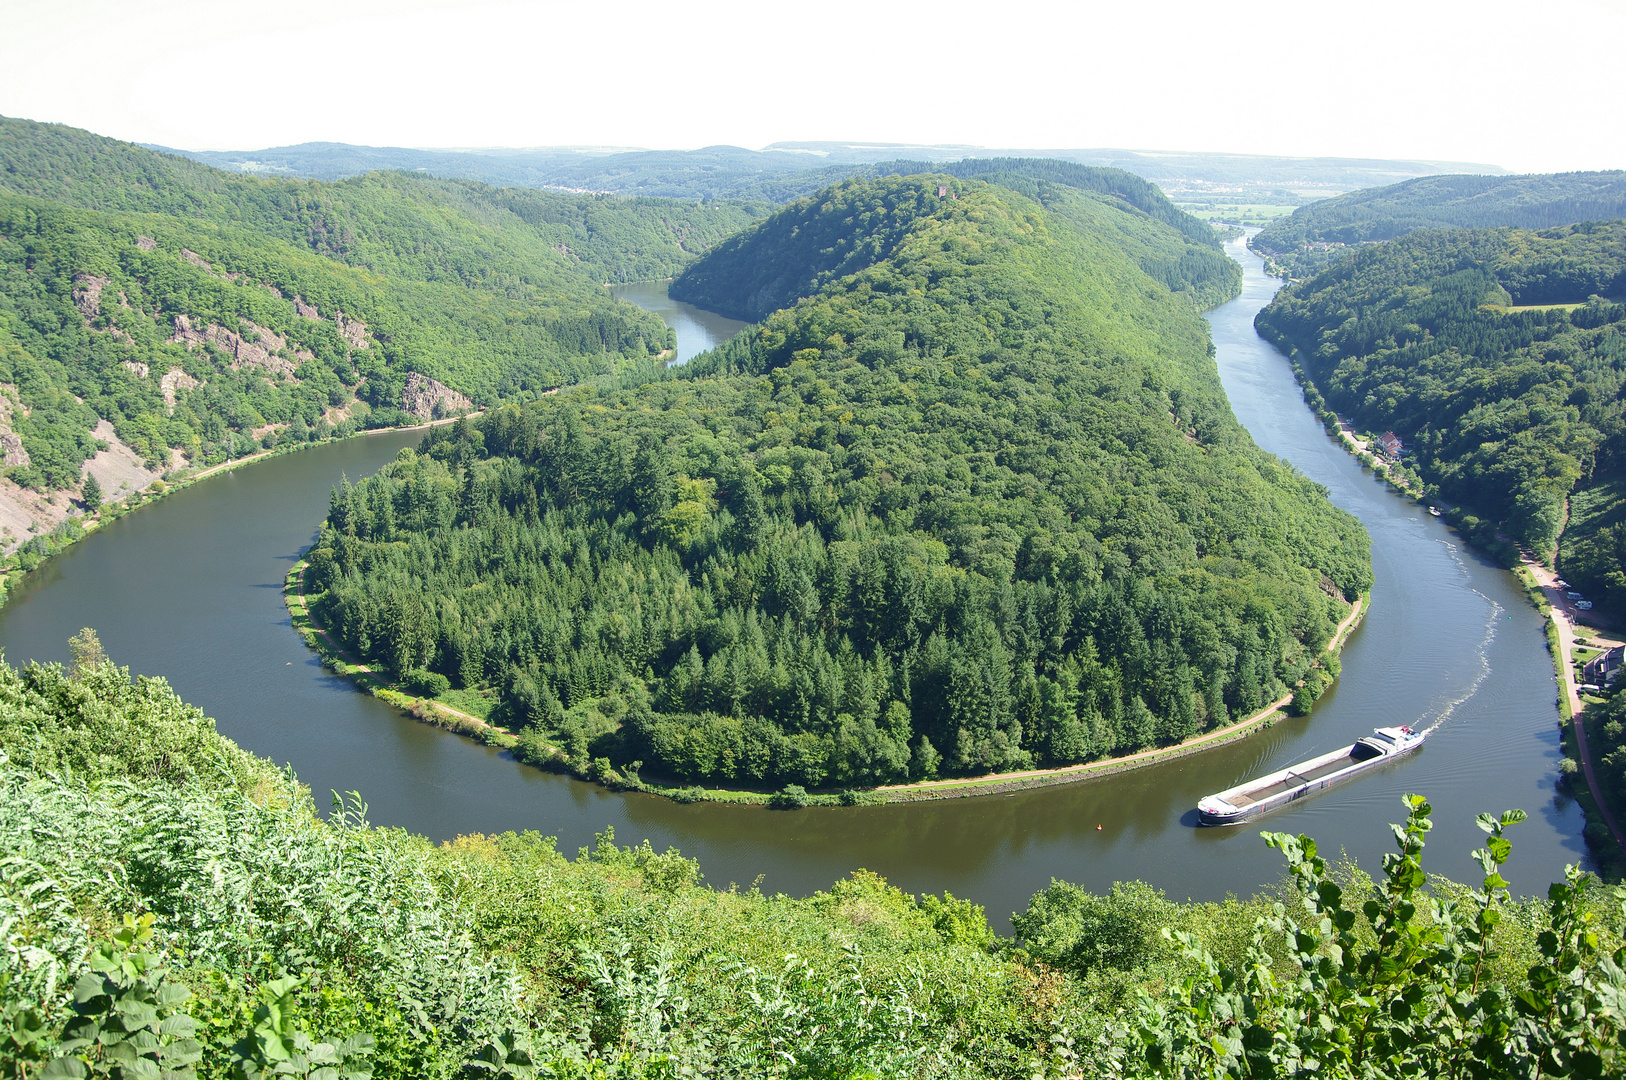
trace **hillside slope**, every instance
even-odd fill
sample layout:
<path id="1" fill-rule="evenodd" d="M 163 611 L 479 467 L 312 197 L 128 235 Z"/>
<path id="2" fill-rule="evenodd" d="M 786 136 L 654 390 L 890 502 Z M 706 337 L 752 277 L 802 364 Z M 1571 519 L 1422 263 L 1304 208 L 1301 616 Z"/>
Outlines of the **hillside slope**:
<path id="1" fill-rule="evenodd" d="M 1626 217 L 1626 171 L 1612 171 L 1504 176 L 1448 175 L 1422 177 L 1383 187 L 1352 192 L 1304 206 L 1260 232 L 1252 242 L 1254 248 L 1291 272 L 1293 278 L 1307 277 L 1329 263 L 1344 246 L 1394 239 L 1416 229 L 1510 227 L 1541 229 L 1574 223 Z"/>
<path id="2" fill-rule="evenodd" d="M 1626 428 L 1622 422 L 1626 351 L 1626 222 L 1615 221 L 1533 232 L 1513 229 L 1424 231 L 1352 253 L 1322 274 L 1284 290 L 1255 319 L 1261 333 L 1301 353 L 1326 403 L 1370 430 L 1392 429 L 1414 450 L 1417 470 L 1447 498 L 1469 507 L 1468 532 L 1488 544 L 1499 530 L 1546 558 L 1555 552 L 1566 575 L 1613 614 L 1626 616 L 1625 534 L 1618 490 L 1626 468 Z M 1577 505 L 1565 529 L 1566 501 L 1574 493 Z"/>
<path id="3" fill-rule="evenodd" d="M 671 345 L 671 331 L 656 317 L 610 296 L 600 282 L 672 274 L 728 233 L 760 216 L 761 208 L 511 191 L 400 174 L 375 174 L 336 184 L 243 177 L 70 128 L 0 118 L 0 405 L 7 479 L 0 480 L 0 547 L 66 513 L 57 500 L 38 502 L 20 490 L 77 492 L 84 467 L 112 482 L 109 499 L 172 469 L 214 464 L 275 442 L 435 416 L 527 397 L 648 360 Z M 85 465 L 102 447 L 129 460 L 122 473 Z"/>
<path id="4" fill-rule="evenodd" d="M 744 244 L 726 243 L 696 266 L 703 280 L 730 282 L 737 311 L 785 266 L 824 283 L 812 295 L 666 378 L 612 392 L 566 393 L 439 432 L 377 477 L 338 493 L 311 560 L 320 613 L 354 650 L 408 677 L 426 668 L 466 687 L 490 687 L 539 759 L 560 744 L 580 769 L 643 766 L 690 781 L 843 786 L 1085 760 L 1178 739 L 1252 711 L 1303 680 L 1310 700 L 1327 681 L 1314 663 L 1339 617 L 1371 581 L 1366 534 L 1314 485 L 1255 448 L 1230 414 L 1195 307 L 1143 272 L 1119 231 L 1123 210 L 1084 197 L 1057 213 L 1001 186 L 932 175 L 843 184 L 778 214 Z M 826 233 L 791 235 L 807 221 L 839 223 Z"/>

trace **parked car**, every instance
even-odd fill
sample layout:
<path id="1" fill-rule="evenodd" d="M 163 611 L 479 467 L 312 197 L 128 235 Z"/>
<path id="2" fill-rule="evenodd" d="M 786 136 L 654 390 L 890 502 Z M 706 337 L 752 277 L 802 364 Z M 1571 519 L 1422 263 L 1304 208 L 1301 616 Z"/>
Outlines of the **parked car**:
<path id="1" fill-rule="evenodd" d="M 1576 608 L 1582 610 L 1590 610 L 1594 607 L 1593 602 L 1585 600 L 1578 600 L 1574 603 Z"/>

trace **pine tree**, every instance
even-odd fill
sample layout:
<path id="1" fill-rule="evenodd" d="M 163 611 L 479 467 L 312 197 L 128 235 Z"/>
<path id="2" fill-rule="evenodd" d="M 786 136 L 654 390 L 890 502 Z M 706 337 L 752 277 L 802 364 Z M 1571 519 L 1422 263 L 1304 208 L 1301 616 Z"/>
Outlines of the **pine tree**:
<path id="1" fill-rule="evenodd" d="M 81 499 L 87 511 L 92 514 L 96 513 L 102 504 L 103 494 L 99 483 L 94 476 L 87 474 L 83 482 L 81 492 Z"/>

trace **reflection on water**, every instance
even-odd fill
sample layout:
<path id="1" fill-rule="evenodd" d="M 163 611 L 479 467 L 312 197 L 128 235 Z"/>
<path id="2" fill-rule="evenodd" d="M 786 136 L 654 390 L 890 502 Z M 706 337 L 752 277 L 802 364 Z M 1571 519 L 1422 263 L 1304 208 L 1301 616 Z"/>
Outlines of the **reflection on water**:
<path id="1" fill-rule="evenodd" d="M 668 283 L 663 281 L 626 284 L 611 287 L 612 294 L 658 315 L 677 333 L 676 355 L 671 363 L 675 365 L 686 363 L 696 355 L 731 337 L 750 324 L 713 313 L 668 296 Z"/>
<path id="2" fill-rule="evenodd" d="M 622 843 L 647 839 L 698 858 L 709 881 L 803 894 L 864 866 L 912 892 L 948 890 L 985 905 L 998 926 L 1054 875 L 1104 890 L 1117 880 L 1142 878 L 1181 898 L 1247 893 L 1280 877 L 1281 860 L 1257 839 L 1260 828 L 1314 834 L 1329 853 L 1346 850 L 1374 869 L 1391 843 L 1384 823 L 1399 819 L 1402 793 L 1425 792 L 1436 804 L 1428 867 L 1459 876 L 1472 872 L 1465 854 L 1480 843 L 1473 815 L 1519 805 L 1533 816 L 1511 833 L 1516 851 L 1506 873 L 1519 891 L 1541 890 L 1581 853 L 1579 810 L 1554 798 L 1558 744 L 1556 690 L 1541 622 L 1510 576 L 1465 549 L 1437 519 L 1393 496 L 1329 440 L 1301 401 L 1286 361 L 1252 332 L 1251 318 L 1275 290 L 1255 258 L 1237 243 L 1229 249 L 1245 266 L 1244 295 L 1210 314 L 1222 377 L 1237 414 L 1259 443 L 1320 483 L 1372 532 L 1377 580 L 1372 611 L 1345 649 L 1342 678 L 1309 717 L 1286 720 L 1242 742 L 1120 776 L 1011 795 L 890 806 L 776 811 L 614 793 L 518 765 L 504 754 L 410 719 L 325 672 L 292 631 L 278 589 L 287 569 L 315 534 L 333 482 L 370 474 L 418 435 L 395 433 L 337 443 L 259 463 L 188 489 L 100 530 L 27 579 L 0 613 L 0 644 L 9 660 L 66 659 L 66 639 L 84 625 L 96 626 L 111 656 L 138 672 L 161 673 L 243 746 L 293 766 L 326 806 L 328 791 L 360 790 L 375 820 L 443 839 L 462 833 L 532 828 L 556 837 L 568 853 L 611 825 Z M 1450 718 L 1414 756 L 1250 825 L 1220 830 L 1192 828 L 1186 820 L 1200 796 L 1350 742 L 1381 724 L 1424 722 Z M 670 301 L 659 284 L 619 290 L 674 322 L 684 360 L 743 325 Z"/>

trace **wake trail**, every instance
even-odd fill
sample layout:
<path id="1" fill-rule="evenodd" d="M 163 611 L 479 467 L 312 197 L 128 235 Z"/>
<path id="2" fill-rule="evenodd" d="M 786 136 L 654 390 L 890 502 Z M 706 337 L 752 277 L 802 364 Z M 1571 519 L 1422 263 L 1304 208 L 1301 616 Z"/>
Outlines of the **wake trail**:
<path id="1" fill-rule="evenodd" d="M 1468 586 L 1468 590 L 1487 602 L 1490 609 L 1485 625 L 1485 633 L 1476 651 L 1479 671 L 1463 693 L 1446 703 L 1430 725 L 1424 729 L 1424 734 L 1430 734 L 1446 722 L 1456 709 L 1473 697 L 1490 673 L 1489 648 L 1494 638 L 1498 617 L 1504 610 L 1500 604 L 1479 589 Z M 1461 558 L 1455 545 L 1443 540 L 1437 541 L 1443 545 L 1467 578 L 1467 568 Z"/>

